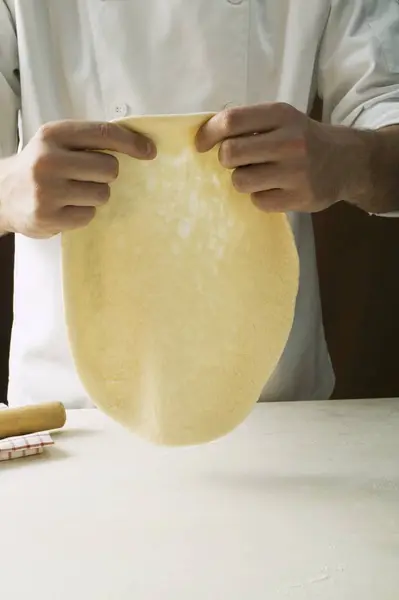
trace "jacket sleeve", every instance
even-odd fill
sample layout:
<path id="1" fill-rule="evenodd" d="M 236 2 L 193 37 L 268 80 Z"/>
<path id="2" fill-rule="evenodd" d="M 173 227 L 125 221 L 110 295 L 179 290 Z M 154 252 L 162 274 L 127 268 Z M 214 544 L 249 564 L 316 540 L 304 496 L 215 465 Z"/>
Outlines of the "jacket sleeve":
<path id="1" fill-rule="evenodd" d="M 17 40 L 15 25 L 10 7 L 10 3 L 4 0 L 0 0 L 0 157 L 4 158 L 16 152 L 18 147 L 18 114 L 20 106 L 20 91 Z"/>
<path id="2" fill-rule="evenodd" d="M 330 14 L 321 44 L 318 66 L 318 85 L 319 93 L 323 100 L 323 120 L 333 124 L 350 126 L 362 129 L 377 129 L 391 125 L 399 124 L 399 0 L 331 0 Z M 383 216 L 395 216 L 399 217 L 399 213 L 388 213 Z"/>
<path id="3" fill-rule="evenodd" d="M 371 129 L 399 123 L 399 0 L 331 0 L 331 8 L 321 45 L 318 64 L 318 88 L 324 104 L 324 120 L 339 125 L 345 125 Z"/>

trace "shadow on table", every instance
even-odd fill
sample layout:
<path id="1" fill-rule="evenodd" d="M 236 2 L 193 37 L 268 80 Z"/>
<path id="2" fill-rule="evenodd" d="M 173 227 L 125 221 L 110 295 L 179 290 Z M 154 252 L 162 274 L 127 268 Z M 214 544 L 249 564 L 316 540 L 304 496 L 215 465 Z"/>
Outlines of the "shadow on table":
<path id="1" fill-rule="evenodd" d="M 62 429 L 51 432 L 51 435 L 55 442 L 58 440 L 71 440 L 79 438 L 84 438 L 93 436 L 98 435 L 98 431 L 96 430 L 80 428 L 70 428 L 66 429 Z"/>
<path id="2" fill-rule="evenodd" d="M 253 495 L 254 491 L 259 496 L 275 495 L 277 493 L 290 494 L 298 496 L 302 494 L 317 493 L 318 497 L 325 495 L 330 497 L 357 494 L 361 493 L 363 498 L 371 498 L 382 495 L 395 497 L 396 501 L 399 501 L 399 475 L 395 478 L 382 478 L 377 475 L 371 478 L 359 473 L 350 476 L 318 473 L 284 474 L 266 473 L 262 476 L 258 473 L 232 472 L 219 471 L 205 474 L 206 481 L 214 486 L 219 486 L 224 489 L 229 488 L 236 493 Z"/>

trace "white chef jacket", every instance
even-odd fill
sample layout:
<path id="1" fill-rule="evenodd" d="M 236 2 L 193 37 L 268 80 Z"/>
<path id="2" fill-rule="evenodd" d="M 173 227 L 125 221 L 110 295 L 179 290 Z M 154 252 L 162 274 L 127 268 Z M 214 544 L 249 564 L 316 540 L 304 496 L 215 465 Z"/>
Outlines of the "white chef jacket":
<path id="1" fill-rule="evenodd" d="M 281 100 L 307 112 L 318 89 L 324 101 L 324 119 L 335 124 L 372 128 L 399 123 L 399 5 L 397 0 L 25 0 L 0 0 L 0 156 L 8 156 L 17 150 L 17 114 L 20 108 L 22 139 L 24 145 L 43 122 L 64 119 L 110 120 L 127 115 L 219 111 L 227 104 L 242 105 Z M 63 315 L 59 236 L 44 242 L 17 236 L 15 271 L 15 318 L 11 346 L 9 400 L 12 406 L 60 399 L 69 407 L 92 406 L 73 366 Z M 270 381 L 265 385 L 263 400 L 321 399 L 330 397 L 334 379 L 323 333 L 311 217 L 294 213 L 290 217 L 299 252 L 301 272 L 295 319 L 286 349 Z"/>

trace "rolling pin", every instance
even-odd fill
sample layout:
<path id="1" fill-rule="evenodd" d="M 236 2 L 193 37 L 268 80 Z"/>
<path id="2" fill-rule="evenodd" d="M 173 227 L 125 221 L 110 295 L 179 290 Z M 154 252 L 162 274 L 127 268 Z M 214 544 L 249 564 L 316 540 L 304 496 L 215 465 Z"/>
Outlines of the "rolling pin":
<path id="1" fill-rule="evenodd" d="M 55 402 L 41 405 L 36 405 L 0 410 L 0 439 L 4 438 L 30 434 L 62 428 L 66 421 L 66 412 L 62 403 Z"/>

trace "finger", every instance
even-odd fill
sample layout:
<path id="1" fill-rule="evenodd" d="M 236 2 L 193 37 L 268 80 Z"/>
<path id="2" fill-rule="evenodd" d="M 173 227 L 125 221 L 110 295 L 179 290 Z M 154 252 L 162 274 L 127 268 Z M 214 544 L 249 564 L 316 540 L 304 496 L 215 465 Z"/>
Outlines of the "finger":
<path id="1" fill-rule="evenodd" d="M 303 138 L 291 134 L 288 136 L 284 128 L 268 133 L 230 138 L 222 142 L 219 151 L 219 158 L 220 162 L 225 168 L 232 169 L 242 166 L 272 162 L 278 162 L 285 158 L 293 158 L 303 151 Z"/>
<path id="2" fill-rule="evenodd" d="M 62 206 L 77 206 L 98 207 L 106 204 L 110 196 L 110 188 L 108 184 L 74 181 L 67 181 L 63 187 L 63 193 L 58 198 L 58 199 Z"/>
<path id="3" fill-rule="evenodd" d="M 134 158 L 141 159 L 151 159 L 155 157 L 156 153 L 156 149 L 154 143 L 147 137 L 118 124 L 109 122 L 62 121 L 55 123 L 50 123 L 42 127 L 40 131 L 41 137 L 47 141 L 53 141 L 66 148 L 76 150 L 105 150 L 125 154 Z"/>
<path id="4" fill-rule="evenodd" d="M 277 163 L 266 163 L 268 164 L 254 165 L 237 168 L 232 175 L 232 182 L 237 191 L 248 194 L 275 189 L 286 189 L 290 187 L 290 183 L 293 176 L 290 171 L 286 170 Z"/>
<path id="5" fill-rule="evenodd" d="M 257 192 L 251 195 L 253 203 L 264 211 L 271 212 L 293 212 L 309 214 L 318 212 L 326 209 L 332 204 L 327 201 L 323 202 L 312 202 L 308 195 L 299 192 L 294 190 L 284 190 L 279 189 Z"/>
<path id="6" fill-rule="evenodd" d="M 72 181 L 61 181 L 58 185 L 53 185 L 46 192 L 44 202 L 42 200 L 42 206 L 52 209 L 62 208 L 68 206 L 89 206 L 96 207 L 104 205 L 109 199 L 110 195 L 110 188 L 108 184 L 103 184 L 90 182 Z"/>
<path id="7" fill-rule="evenodd" d="M 82 206 L 78 207 L 74 206 L 66 206 L 59 212 L 58 219 L 58 231 L 64 231 L 78 229 L 87 226 L 92 221 L 96 214 L 96 210 L 94 207 Z"/>
<path id="8" fill-rule="evenodd" d="M 282 213 L 296 211 L 302 212 L 300 206 L 297 196 L 294 192 L 280 189 L 272 189 L 267 191 L 257 192 L 251 195 L 252 203 L 258 208 L 264 212 L 277 213 Z"/>
<path id="9" fill-rule="evenodd" d="M 246 107 L 228 108 L 219 113 L 206 122 L 199 130 L 196 137 L 196 146 L 199 152 L 206 152 L 222 141 L 229 138 L 256 133 L 262 133 L 275 130 L 281 127 L 287 120 L 288 113 L 292 114 L 295 109 L 291 106 L 280 103 L 271 103 Z"/>
<path id="10" fill-rule="evenodd" d="M 119 163 L 117 158 L 109 154 L 89 151 L 77 151 L 62 150 L 52 154 L 51 163 L 51 177 L 57 176 L 60 178 L 85 182 L 110 183 L 116 180 L 119 170 Z"/>

